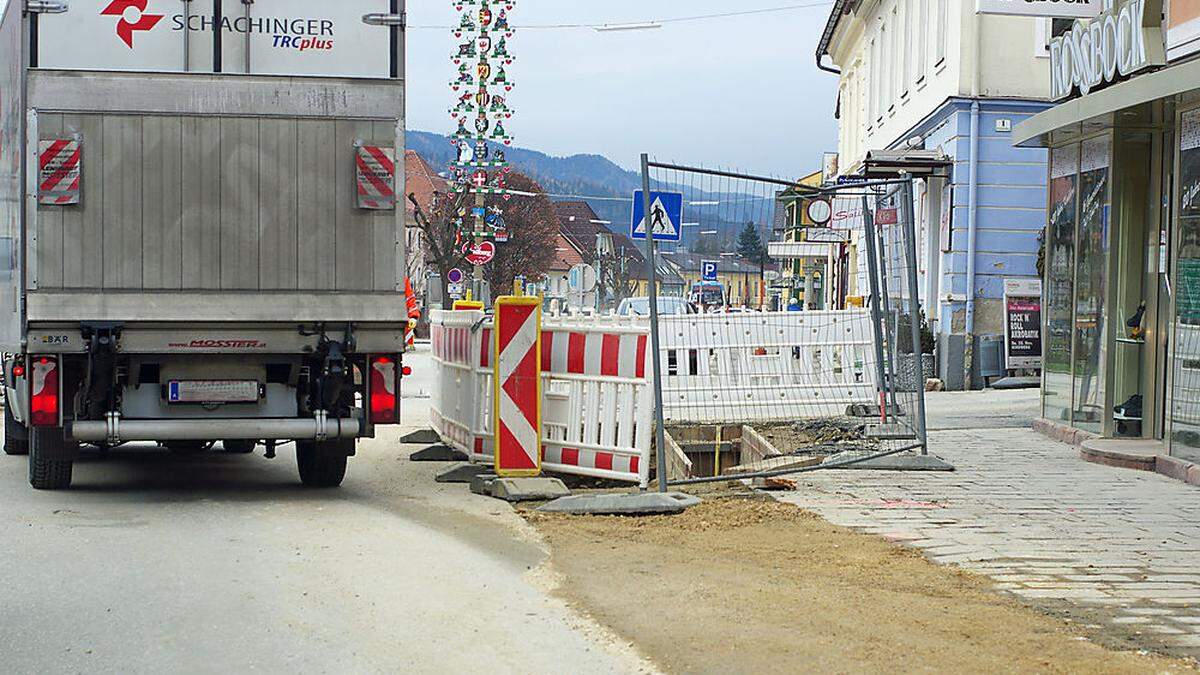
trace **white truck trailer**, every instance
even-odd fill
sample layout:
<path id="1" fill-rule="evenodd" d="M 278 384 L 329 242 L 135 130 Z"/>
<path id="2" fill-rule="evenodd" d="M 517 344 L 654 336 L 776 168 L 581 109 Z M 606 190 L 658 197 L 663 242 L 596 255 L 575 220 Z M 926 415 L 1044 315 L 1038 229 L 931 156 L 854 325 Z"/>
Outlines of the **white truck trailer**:
<path id="1" fill-rule="evenodd" d="M 5 450 L 28 456 L 30 484 L 41 489 L 67 488 L 82 446 L 104 450 L 129 442 L 155 442 L 168 450 L 193 451 L 217 447 L 237 453 L 294 441 L 302 483 L 323 488 L 341 484 L 358 439 L 373 437 L 377 426 L 399 423 L 399 394 L 406 327 L 404 213 L 395 196 L 403 193 L 404 97 L 404 0 L 0 0 L 0 338 L 7 388 Z"/>

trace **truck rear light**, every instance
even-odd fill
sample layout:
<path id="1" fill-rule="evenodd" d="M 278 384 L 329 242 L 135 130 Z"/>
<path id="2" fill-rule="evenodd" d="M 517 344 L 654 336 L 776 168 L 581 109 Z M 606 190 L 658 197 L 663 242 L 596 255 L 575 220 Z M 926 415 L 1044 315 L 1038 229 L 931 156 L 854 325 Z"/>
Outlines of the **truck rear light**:
<path id="1" fill-rule="evenodd" d="M 30 361 L 31 376 L 30 381 L 30 419 L 32 426 L 45 427 L 58 425 L 60 416 L 60 376 L 58 357 L 46 356 L 33 356 Z"/>
<path id="2" fill-rule="evenodd" d="M 402 375 L 406 377 L 411 375 L 412 373 L 412 368 L 409 366 L 403 366 L 402 371 Z"/>
<path id="3" fill-rule="evenodd" d="M 13 366 L 12 373 L 15 378 L 24 377 L 25 373 L 25 369 L 23 365 L 18 364 Z"/>
<path id="4" fill-rule="evenodd" d="M 397 359 L 390 356 L 375 356 L 370 359 L 370 374 L 369 389 L 370 417 L 372 424 L 395 424 L 399 422 L 399 398 L 398 394 Z"/>

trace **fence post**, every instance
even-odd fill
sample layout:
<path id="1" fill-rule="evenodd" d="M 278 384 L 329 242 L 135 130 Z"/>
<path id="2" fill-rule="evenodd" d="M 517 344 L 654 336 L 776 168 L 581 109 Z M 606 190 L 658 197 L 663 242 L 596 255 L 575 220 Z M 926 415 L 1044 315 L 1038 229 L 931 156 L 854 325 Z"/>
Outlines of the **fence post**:
<path id="1" fill-rule="evenodd" d="M 908 259 L 908 279 L 911 304 L 910 309 L 910 319 L 914 361 L 916 370 L 917 430 L 922 446 L 922 455 L 928 455 L 925 402 L 924 397 L 925 388 L 920 333 L 920 315 L 921 311 L 918 286 L 916 239 L 916 228 L 913 205 L 913 187 L 911 178 L 903 183 L 901 196 L 903 201 L 902 205 L 905 223 L 902 233 L 907 239 L 905 250 Z"/>
<path id="2" fill-rule="evenodd" d="M 641 158 L 644 216 L 646 223 L 646 247 L 651 346 L 655 418 L 655 445 L 657 478 L 660 492 L 667 492 L 667 469 L 663 401 L 661 371 L 661 362 L 656 280 L 657 272 L 654 256 L 654 235 L 650 219 L 652 203 L 650 189 L 649 164 L 648 154 L 642 153 Z"/>
<path id="3" fill-rule="evenodd" d="M 877 381 L 879 389 L 880 416 L 881 422 L 886 424 L 890 412 L 887 399 L 887 381 L 885 369 L 881 320 L 879 268 L 877 256 L 875 229 L 872 210 L 870 209 L 868 196 L 864 193 L 862 197 L 864 232 L 864 238 L 867 248 L 868 273 L 870 279 L 872 323 L 876 356 Z"/>

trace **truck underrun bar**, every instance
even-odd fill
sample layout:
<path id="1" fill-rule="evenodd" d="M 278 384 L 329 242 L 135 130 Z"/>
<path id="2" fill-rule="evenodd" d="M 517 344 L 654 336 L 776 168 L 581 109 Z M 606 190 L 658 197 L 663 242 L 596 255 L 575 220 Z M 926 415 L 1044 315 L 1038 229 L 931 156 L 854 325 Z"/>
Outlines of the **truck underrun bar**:
<path id="1" fill-rule="evenodd" d="M 201 438 L 239 440 L 328 440 L 357 438 L 360 430 L 360 420 L 351 418 L 277 419 L 122 420 L 114 416 L 107 421 L 77 421 L 66 424 L 66 436 L 76 441 L 96 443 L 114 443 L 130 441 L 157 441 L 192 440 Z"/>

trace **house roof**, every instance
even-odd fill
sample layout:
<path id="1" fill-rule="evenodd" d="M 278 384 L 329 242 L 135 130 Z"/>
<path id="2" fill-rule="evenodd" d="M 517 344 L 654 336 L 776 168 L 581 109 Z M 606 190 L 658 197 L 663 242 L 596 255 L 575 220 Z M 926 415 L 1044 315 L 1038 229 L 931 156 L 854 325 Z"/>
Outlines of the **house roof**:
<path id="1" fill-rule="evenodd" d="M 560 222 L 560 232 L 588 259 L 595 259 L 596 234 L 612 235 L 611 231 L 601 223 L 598 216 L 586 202 L 580 201 L 555 202 L 554 208 Z"/>
<path id="2" fill-rule="evenodd" d="M 829 49 L 842 18 L 844 16 L 856 10 L 861 3 L 861 0 L 834 0 L 832 8 L 818 43 L 816 51 L 816 63 L 819 70 L 841 74 L 838 70 L 824 65 L 823 57 L 829 54 Z M 840 93 L 838 97 L 840 107 Z"/>
<path id="3" fill-rule="evenodd" d="M 447 181 L 439 176 L 432 166 L 414 150 L 405 150 L 405 188 L 408 193 L 413 195 L 422 208 L 427 213 L 431 206 L 436 192 L 446 192 L 449 186 Z M 405 196 L 404 201 L 407 213 L 411 215 L 415 212 L 413 205 Z"/>
<path id="4" fill-rule="evenodd" d="M 647 276 L 643 244 L 633 241 L 627 234 L 611 231 L 585 201 L 565 201 L 554 204 L 560 223 L 560 233 L 581 256 L 583 262 L 595 261 L 597 235 L 603 235 L 611 240 L 613 250 L 619 253 L 627 266 L 625 274 L 630 279 L 645 280 Z M 660 281 L 666 285 L 681 285 L 686 282 L 660 254 L 657 270 Z"/>
<path id="5" fill-rule="evenodd" d="M 576 265 L 583 263 L 584 260 L 580 253 L 561 231 L 557 233 L 555 240 L 556 250 L 555 260 L 551 265 L 550 269 L 556 271 L 568 271 Z"/>

